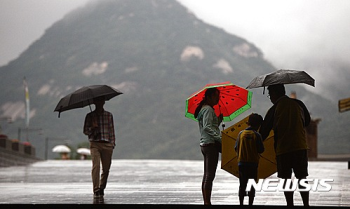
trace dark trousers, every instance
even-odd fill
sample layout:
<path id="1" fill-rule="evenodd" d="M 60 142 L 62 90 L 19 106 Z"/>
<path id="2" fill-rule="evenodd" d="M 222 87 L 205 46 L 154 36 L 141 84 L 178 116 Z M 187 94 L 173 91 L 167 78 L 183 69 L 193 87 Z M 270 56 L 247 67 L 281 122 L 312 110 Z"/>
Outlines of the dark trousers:
<path id="1" fill-rule="evenodd" d="M 212 145 L 206 146 L 201 146 L 201 151 L 203 155 L 204 159 L 204 173 L 202 183 L 202 189 L 210 190 L 212 189 L 213 181 L 215 177 L 217 166 L 218 165 L 219 151 L 215 145 L 213 143 Z"/>
<path id="2" fill-rule="evenodd" d="M 246 196 L 246 189 L 248 181 L 248 179 L 253 179 L 257 180 L 257 167 L 255 166 L 248 166 L 240 165 L 239 168 L 239 180 L 240 184 L 239 189 L 239 197 Z M 254 198 L 255 194 L 255 190 L 253 186 L 249 192 L 249 196 Z"/>

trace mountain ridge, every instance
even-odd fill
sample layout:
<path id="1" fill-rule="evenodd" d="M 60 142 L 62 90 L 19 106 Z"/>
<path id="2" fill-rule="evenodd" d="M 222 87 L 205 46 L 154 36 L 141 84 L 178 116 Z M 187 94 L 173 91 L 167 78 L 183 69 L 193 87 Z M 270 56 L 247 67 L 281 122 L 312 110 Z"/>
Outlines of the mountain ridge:
<path id="1" fill-rule="evenodd" d="M 113 158 L 156 158 L 179 159 L 200 159 L 201 155 L 198 146 L 198 125 L 193 121 L 185 117 L 185 100 L 194 92 L 202 88 L 205 84 L 229 81 L 244 88 L 256 76 L 277 70 L 264 59 L 262 51 L 244 39 L 228 33 L 223 30 L 207 24 L 197 18 L 189 11 L 174 0 L 141 0 L 130 2 L 121 0 L 117 1 L 105 1 L 91 3 L 70 13 L 47 29 L 42 37 L 31 45 L 19 58 L 0 68 L 0 72 L 6 72 L 0 85 L 2 90 L 0 106 L 0 115 L 12 117 L 15 121 L 13 125 L 7 125 L 3 128 L 13 138 L 17 138 L 16 134 L 18 127 L 23 127 L 24 105 L 24 95 L 21 80 L 24 75 L 27 79 L 30 93 L 32 117 L 30 127 L 43 129 L 42 136 L 35 132 L 30 133 L 30 140 L 37 149 L 39 158 L 45 153 L 44 139 L 48 139 L 49 147 L 59 143 L 67 143 L 74 147 L 88 141 L 82 133 L 82 127 L 85 115 L 90 109 L 86 108 L 63 112 L 60 119 L 53 111 L 59 100 L 79 87 L 96 84 L 108 84 L 125 93 L 105 103 L 107 110 L 113 113 L 116 127 L 117 147 Z M 304 100 L 314 117 L 322 117 L 319 141 L 321 153 L 326 153 L 330 143 L 326 139 L 333 134 L 323 130 L 323 122 L 327 123 L 327 128 L 338 131 L 341 127 L 335 126 L 334 121 L 339 119 L 334 116 L 325 118 L 325 112 L 335 109 L 327 100 L 310 92 L 302 85 L 287 85 L 287 91 L 296 90 L 300 99 Z M 253 89 L 253 105 L 251 109 L 230 123 L 226 127 L 252 112 L 257 112 L 263 116 L 272 103 L 262 94 L 262 89 Z M 346 152 L 347 147 L 341 144 L 335 146 L 335 151 Z M 342 114 L 340 123 L 347 120 Z M 56 156 L 49 151 L 49 158 Z M 342 136 L 341 140 L 345 141 L 346 137 Z"/>

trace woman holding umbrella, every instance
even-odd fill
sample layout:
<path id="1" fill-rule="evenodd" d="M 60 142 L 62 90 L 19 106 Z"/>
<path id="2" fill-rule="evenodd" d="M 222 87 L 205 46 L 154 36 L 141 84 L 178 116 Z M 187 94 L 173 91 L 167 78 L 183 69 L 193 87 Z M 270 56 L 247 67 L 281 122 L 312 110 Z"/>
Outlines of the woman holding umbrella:
<path id="1" fill-rule="evenodd" d="M 204 160 L 204 173 L 202 183 L 202 195 L 203 193 L 204 204 L 211 204 L 211 198 L 212 184 L 215 177 L 218 162 L 219 154 L 221 151 L 221 133 L 219 126 L 221 122 L 231 121 L 251 107 L 252 92 L 238 86 L 230 82 L 208 84 L 201 89 L 201 90 L 194 93 L 186 100 L 186 112 L 185 116 L 193 120 L 198 121 L 201 138 L 200 139 L 200 145 Z"/>
<path id="2" fill-rule="evenodd" d="M 200 143 L 201 151 L 204 157 L 204 173 L 202 183 L 202 193 L 205 205 L 211 205 L 211 198 L 212 184 L 215 177 L 221 145 L 221 138 L 219 126 L 222 121 L 222 115 L 217 117 L 214 110 L 214 106 L 218 104 L 220 96 L 219 90 L 215 88 L 210 88 L 205 91 L 205 96 L 196 109 L 194 116 L 198 120 L 200 133 L 201 134 Z"/>

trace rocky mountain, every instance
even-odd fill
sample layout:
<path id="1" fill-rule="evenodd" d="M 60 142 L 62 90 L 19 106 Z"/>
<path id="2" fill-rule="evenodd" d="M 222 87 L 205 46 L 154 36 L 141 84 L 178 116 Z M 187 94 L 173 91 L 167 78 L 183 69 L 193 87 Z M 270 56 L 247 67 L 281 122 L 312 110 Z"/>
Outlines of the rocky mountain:
<path id="1" fill-rule="evenodd" d="M 95 84 L 108 84 L 124 92 L 106 103 L 106 110 L 113 112 L 117 138 L 117 146 L 113 158 L 153 158 L 176 159 L 202 159 L 198 144 L 199 136 L 197 123 L 185 117 L 185 101 L 193 92 L 198 90 L 208 83 L 230 81 L 245 88 L 255 76 L 271 72 L 277 69 L 264 59 L 262 51 L 245 39 L 228 33 L 221 29 L 207 24 L 200 20 L 175 0 L 104 0 L 94 2 L 69 14 L 46 30 L 44 35 L 21 54 L 19 58 L 0 68 L 1 76 L 0 113 L 1 117 L 11 117 L 14 122 L 6 125 L 2 120 L 2 131 L 12 138 L 20 138 L 21 142 L 27 139 L 36 147 L 38 157 L 44 158 L 47 143 L 49 159 L 58 156 L 50 151 L 54 145 L 67 143 L 74 148 L 87 141 L 82 129 L 85 116 L 89 111 L 89 107 L 62 112 L 60 119 L 53 111 L 60 99 L 80 87 Z M 343 127 L 350 122 L 346 115 L 337 113 L 337 107 L 325 98 L 309 92 L 305 85 L 288 85 L 286 90 L 297 92 L 299 98 L 305 101 L 313 117 L 322 119 L 319 125 L 319 153 L 347 153 L 349 149 L 347 134 Z M 242 116 L 225 125 L 231 125 L 252 112 L 257 112 L 263 115 L 271 105 L 261 89 L 255 89 L 253 93 L 253 107 Z M 30 128 L 27 136 L 24 127 L 24 93 L 22 81 L 25 76 L 29 86 L 31 114 Z"/>

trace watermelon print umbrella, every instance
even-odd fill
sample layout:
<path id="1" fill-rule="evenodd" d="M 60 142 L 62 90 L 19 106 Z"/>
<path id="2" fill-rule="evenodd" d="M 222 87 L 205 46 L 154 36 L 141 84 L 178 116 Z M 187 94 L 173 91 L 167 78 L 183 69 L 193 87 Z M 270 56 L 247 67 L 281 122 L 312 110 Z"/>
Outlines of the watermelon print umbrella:
<path id="1" fill-rule="evenodd" d="M 220 99 L 218 104 L 214 108 L 216 115 L 218 116 L 223 113 L 223 121 L 225 122 L 232 121 L 236 117 L 250 108 L 251 108 L 251 104 L 252 92 L 246 89 L 233 84 L 229 82 L 223 82 L 225 83 L 208 84 L 201 89 L 190 96 L 186 101 L 186 112 L 185 117 L 189 118 L 196 121 L 198 120 L 194 116 L 195 110 L 204 97 L 206 89 L 216 87 L 220 92 Z"/>

